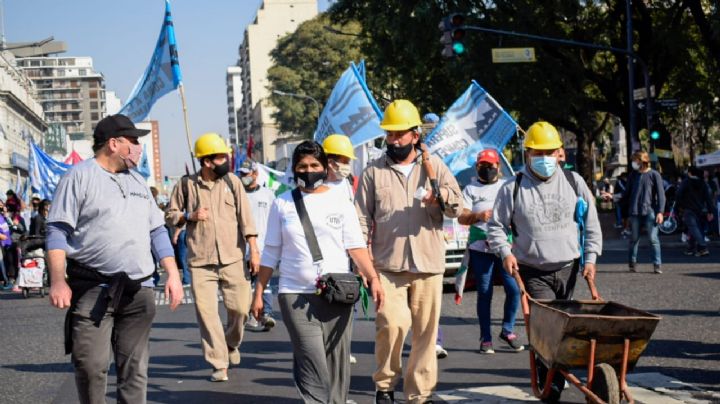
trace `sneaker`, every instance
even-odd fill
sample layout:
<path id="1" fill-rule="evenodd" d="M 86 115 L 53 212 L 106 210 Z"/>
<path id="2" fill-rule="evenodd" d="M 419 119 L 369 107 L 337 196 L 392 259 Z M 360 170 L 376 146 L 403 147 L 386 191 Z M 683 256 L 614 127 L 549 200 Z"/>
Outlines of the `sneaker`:
<path id="1" fill-rule="evenodd" d="M 227 370 L 228 369 L 218 369 L 213 371 L 210 378 L 211 383 L 212 382 L 223 382 L 228 381 Z"/>
<path id="2" fill-rule="evenodd" d="M 660 268 L 660 265 L 654 265 L 654 273 L 657 274 L 661 274 L 663 273 Z"/>
<path id="3" fill-rule="evenodd" d="M 691 256 L 696 254 L 696 252 L 695 250 L 691 248 L 686 248 L 688 249 L 684 250 L 683 254 L 687 256 Z"/>
<path id="4" fill-rule="evenodd" d="M 241 360 L 240 355 L 240 353 L 238 348 L 232 348 L 228 347 L 228 352 L 229 360 L 230 364 L 235 365 L 239 365 Z"/>
<path id="5" fill-rule="evenodd" d="M 621 224 L 615 224 L 614 227 L 616 229 L 622 229 L 623 227 L 623 225 Z"/>
<path id="6" fill-rule="evenodd" d="M 270 331 L 276 324 L 275 320 L 273 319 L 271 315 L 264 315 L 262 322 L 263 330 L 264 331 Z"/>
<path id="7" fill-rule="evenodd" d="M 694 255 L 697 257 L 700 257 L 709 255 L 709 252 L 707 248 L 703 249 L 701 249 L 697 251 Z"/>
<path id="8" fill-rule="evenodd" d="M 394 391 L 377 391 L 376 394 L 374 403 L 377 404 L 394 404 Z"/>
<path id="9" fill-rule="evenodd" d="M 349 354 L 349 363 L 352 364 L 356 364 L 357 362 L 357 360 L 355 356 L 351 354 L 350 356 Z"/>
<path id="10" fill-rule="evenodd" d="M 245 329 L 249 330 L 254 331 L 258 330 L 261 326 L 260 324 L 254 316 L 250 315 L 246 323 L 245 324 Z"/>
<path id="11" fill-rule="evenodd" d="M 630 262 L 628 265 L 629 272 L 637 272 L 636 269 L 636 264 L 634 262 Z"/>
<path id="12" fill-rule="evenodd" d="M 437 358 L 439 359 L 443 359 L 447 357 L 448 355 L 448 353 L 441 345 L 437 344 L 435 349 Z"/>
<path id="13" fill-rule="evenodd" d="M 493 348 L 492 342 L 482 342 L 480 346 L 480 353 L 487 354 L 495 354 L 495 352 Z"/>
<path id="14" fill-rule="evenodd" d="M 503 332 L 501 332 L 499 336 L 500 339 L 504 341 L 509 345 L 511 349 L 517 352 L 523 351 L 524 350 L 524 346 L 523 345 L 519 343 L 517 335 L 513 333 L 509 333 L 507 334 Z"/>

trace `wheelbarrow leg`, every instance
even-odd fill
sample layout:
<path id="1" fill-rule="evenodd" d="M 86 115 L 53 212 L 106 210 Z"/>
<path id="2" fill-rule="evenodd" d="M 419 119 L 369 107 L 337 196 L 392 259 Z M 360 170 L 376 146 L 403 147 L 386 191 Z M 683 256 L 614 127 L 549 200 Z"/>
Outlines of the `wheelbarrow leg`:
<path id="1" fill-rule="evenodd" d="M 633 404 L 634 400 L 631 395 L 629 388 L 626 381 L 630 344 L 630 340 L 627 338 L 625 338 L 624 342 L 623 361 L 622 359 L 621 372 L 619 378 L 620 386 L 620 390 L 629 404 Z"/>
<path id="2" fill-rule="evenodd" d="M 590 346 L 588 362 L 587 388 L 590 390 L 592 389 L 592 385 L 594 378 L 595 358 L 596 346 L 597 342 L 596 339 L 590 339 Z"/>

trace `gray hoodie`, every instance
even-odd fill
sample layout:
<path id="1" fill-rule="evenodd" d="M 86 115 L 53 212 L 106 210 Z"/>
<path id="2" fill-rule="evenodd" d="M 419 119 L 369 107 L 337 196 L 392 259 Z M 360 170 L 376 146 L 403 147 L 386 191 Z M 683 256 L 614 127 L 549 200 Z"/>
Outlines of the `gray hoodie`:
<path id="1" fill-rule="evenodd" d="M 559 168 L 546 182 L 539 179 L 525 167 L 517 196 L 514 217 L 517 235 L 512 245 L 507 241 L 507 235 L 510 231 L 513 208 L 513 192 L 516 181 L 511 179 L 500 190 L 494 205 L 494 214 L 488 228 L 488 242 L 491 250 L 497 252 L 503 260 L 511 254 L 515 256 L 518 262 L 544 271 L 554 271 L 565 267 L 580 256 L 577 223 L 573 220 L 577 195 Z M 593 196 L 582 178 L 576 173 L 572 173 L 577 180 L 578 192 L 589 203 L 586 224 L 585 258 L 587 263 L 595 263 L 597 257 L 602 251 L 602 235 Z"/>

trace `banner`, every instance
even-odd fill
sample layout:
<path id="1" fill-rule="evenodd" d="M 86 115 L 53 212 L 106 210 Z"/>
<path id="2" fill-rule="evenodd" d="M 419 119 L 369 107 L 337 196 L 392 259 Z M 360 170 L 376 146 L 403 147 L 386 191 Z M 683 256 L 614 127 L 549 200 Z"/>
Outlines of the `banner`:
<path id="1" fill-rule="evenodd" d="M 517 124 L 509 114 L 478 84 L 473 80 L 469 88 L 460 96 L 443 116 L 438 124 L 425 140 L 430 152 L 440 157 L 455 175 L 467 168 L 474 166 L 477 153 L 486 148 L 494 148 L 500 152 L 516 132 Z"/>
<path id="2" fill-rule="evenodd" d="M 135 170 L 146 180 L 150 177 L 151 173 L 147 153 L 147 147 L 144 143 L 141 157 Z"/>
<path id="3" fill-rule="evenodd" d="M 369 142 L 386 134 L 379 126 L 382 113 L 367 87 L 363 78 L 365 68 L 363 60 L 360 64 L 363 74 L 358 69 L 354 63 L 343 73 L 334 88 L 327 102 L 319 119 L 317 128 L 314 135 L 314 140 L 320 144 L 328 135 L 335 133 L 347 135 L 354 146 Z"/>
<path id="4" fill-rule="evenodd" d="M 30 165 L 29 173 L 32 189 L 40 195 L 42 199 L 52 199 L 54 192 L 61 177 L 68 169 L 70 166 L 55 160 L 45 153 L 34 143 L 30 141 L 30 148 L 29 159 Z"/>
<path id="5" fill-rule="evenodd" d="M 270 189 L 274 192 L 276 196 L 281 194 L 292 187 L 287 178 L 286 177 L 286 173 L 273 169 L 263 164 L 257 163 L 258 171 L 257 183 Z"/>
<path id="6" fill-rule="evenodd" d="M 150 62 L 143 75 L 136 84 L 128 100 L 119 112 L 126 115 L 134 122 L 139 122 L 145 119 L 156 100 L 179 86 L 182 80 L 173 23 L 170 10 L 170 2 L 166 0 L 165 4 L 166 8 L 164 20 L 158 40 Z"/>

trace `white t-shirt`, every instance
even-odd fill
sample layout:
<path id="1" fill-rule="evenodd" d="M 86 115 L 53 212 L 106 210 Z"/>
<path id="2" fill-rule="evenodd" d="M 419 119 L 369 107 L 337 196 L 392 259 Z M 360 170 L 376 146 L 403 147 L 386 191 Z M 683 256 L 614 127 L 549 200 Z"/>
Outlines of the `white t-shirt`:
<path id="1" fill-rule="evenodd" d="M 354 193 L 351 185 L 348 179 L 341 179 L 341 180 L 330 182 L 324 183 L 333 191 L 338 192 L 348 198 L 349 201 L 354 202 Z"/>
<path id="2" fill-rule="evenodd" d="M 493 209 L 496 198 L 500 189 L 506 181 L 501 179 L 492 184 L 484 184 L 478 181 L 477 178 L 473 178 L 471 182 L 467 185 L 463 191 L 464 206 L 469 208 L 474 213 L 481 212 L 486 210 Z M 488 252 L 486 240 L 475 241 L 475 242 L 468 247 L 473 251 Z M 487 231 L 488 227 L 488 222 L 479 221 L 471 226 Z"/>
<path id="3" fill-rule="evenodd" d="M 348 269 L 348 256 L 346 250 L 366 247 L 354 205 L 341 193 L 329 190 L 322 193 L 303 194 L 303 200 L 315 233 L 323 258 L 320 264 L 320 274 L 331 273 L 346 273 Z M 279 284 L 279 293 L 314 293 L 318 270 L 312 262 L 312 257 L 290 190 L 275 199 L 270 210 L 265 241 L 266 246 L 280 247 Z M 272 268 L 276 263 L 264 252 L 260 264 Z"/>
<path id="4" fill-rule="evenodd" d="M 267 226 L 267 222 L 271 205 L 275 197 L 274 193 L 268 188 L 259 185 L 254 191 L 245 191 L 251 206 L 251 210 L 256 230 L 258 234 L 257 239 L 257 245 L 261 253 L 264 247 L 264 243 Z"/>
<path id="5" fill-rule="evenodd" d="M 409 177 L 413 169 L 416 165 L 416 162 L 413 161 L 411 164 L 404 165 L 398 164 L 393 165 L 394 169 L 395 168 L 404 174 L 406 178 L 410 178 Z"/>

